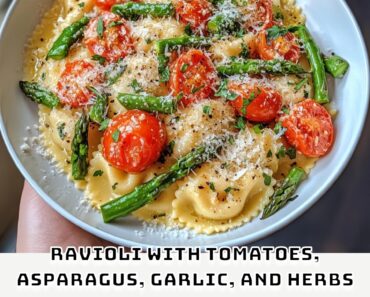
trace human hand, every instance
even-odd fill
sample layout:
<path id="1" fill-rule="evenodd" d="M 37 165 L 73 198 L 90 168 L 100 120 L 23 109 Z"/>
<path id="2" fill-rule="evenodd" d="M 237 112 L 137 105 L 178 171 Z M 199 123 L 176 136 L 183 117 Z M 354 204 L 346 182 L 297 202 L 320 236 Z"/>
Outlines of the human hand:
<path id="1" fill-rule="evenodd" d="M 106 246 L 111 244 L 90 234 L 71 223 L 52 209 L 44 202 L 27 182 L 25 182 L 22 194 L 20 208 L 18 224 L 17 247 L 17 252 L 49 252 L 50 246 L 59 246 L 63 248 L 70 246 Z"/>

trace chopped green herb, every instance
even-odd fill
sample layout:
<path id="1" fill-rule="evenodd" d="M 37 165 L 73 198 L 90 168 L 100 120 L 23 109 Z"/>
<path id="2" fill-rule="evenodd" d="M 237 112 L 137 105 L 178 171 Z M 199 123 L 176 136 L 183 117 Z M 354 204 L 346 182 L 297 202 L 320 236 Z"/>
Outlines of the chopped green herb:
<path id="1" fill-rule="evenodd" d="M 229 193 L 232 191 L 239 191 L 239 189 L 231 187 L 226 187 L 228 188 L 224 189 L 224 192 L 228 194 Z"/>
<path id="2" fill-rule="evenodd" d="M 246 34 L 245 33 L 244 29 L 241 28 L 237 31 L 236 31 L 234 35 L 237 37 L 241 38 L 242 37 Z"/>
<path id="3" fill-rule="evenodd" d="M 288 29 L 283 27 L 281 27 L 274 25 L 276 26 L 270 27 L 272 28 L 267 29 L 267 38 L 268 40 L 272 40 L 278 38 L 279 36 L 283 36 L 287 34 L 288 33 Z"/>
<path id="4" fill-rule="evenodd" d="M 184 96 L 183 92 L 180 92 L 176 97 L 177 100 L 181 100 Z"/>
<path id="5" fill-rule="evenodd" d="M 288 114 L 290 113 L 290 111 L 288 107 L 284 106 L 283 106 L 281 110 L 283 113 Z"/>
<path id="6" fill-rule="evenodd" d="M 226 80 L 222 80 L 222 81 L 219 88 L 215 94 L 216 97 L 222 97 L 228 100 L 233 101 L 236 99 L 237 99 L 238 95 L 237 94 L 233 92 L 228 90 L 227 85 L 228 85 L 228 81 Z"/>
<path id="7" fill-rule="evenodd" d="M 106 60 L 103 56 L 97 55 L 93 55 L 92 58 L 92 60 L 100 62 L 98 63 L 102 65 L 104 64 Z"/>
<path id="8" fill-rule="evenodd" d="M 189 24 L 187 24 L 184 29 L 185 34 L 190 35 L 194 34 L 193 33 L 191 27 L 191 25 Z"/>
<path id="9" fill-rule="evenodd" d="M 263 174 L 264 180 L 264 184 L 267 186 L 271 185 L 272 177 L 264 173 Z"/>
<path id="10" fill-rule="evenodd" d="M 277 20 L 284 20 L 284 16 L 281 11 L 277 11 L 274 15 L 274 19 Z"/>
<path id="11" fill-rule="evenodd" d="M 129 86 L 131 86 L 133 90 L 135 93 L 139 93 L 143 91 L 142 87 L 141 86 L 136 79 L 134 79 Z"/>
<path id="12" fill-rule="evenodd" d="M 189 64 L 184 63 L 181 67 L 180 71 L 183 72 L 184 72 L 188 69 L 189 65 Z"/>
<path id="13" fill-rule="evenodd" d="M 108 126 L 110 122 L 110 119 L 107 118 L 103 120 L 100 125 L 99 130 L 100 131 L 104 131 Z"/>
<path id="14" fill-rule="evenodd" d="M 112 137 L 112 138 L 114 142 L 118 142 L 120 134 L 120 130 L 118 129 L 117 129 L 113 132 Z"/>
<path id="15" fill-rule="evenodd" d="M 269 150 L 267 154 L 267 158 L 271 158 L 273 154 L 271 150 Z"/>
<path id="16" fill-rule="evenodd" d="M 290 148 L 286 149 L 286 155 L 288 155 L 290 159 L 295 159 L 296 157 L 296 149 L 293 147 L 288 147 Z"/>
<path id="17" fill-rule="evenodd" d="M 239 129 L 240 130 L 244 131 L 246 127 L 246 119 L 243 117 L 238 117 L 236 121 L 236 123 L 235 127 Z"/>
<path id="18" fill-rule="evenodd" d="M 235 142 L 235 138 L 233 136 L 229 136 L 231 137 L 228 137 L 228 140 L 229 144 L 233 145 Z"/>
<path id="19" fill-rule="evenodd" d="M 175 142 L 174 140 L 173 140 L 169 142 L 168 147 L 168 155 L 170 156 L 172 155 L 174 150 Z"/>
<path id="20" fill-rule="evenodd" d="M 81 8 L 82 8 L 86 5 L 84 4 L 86 3 L 82 2 L 77 5 Z"/>
<path id="21" fill-rule="evenodd" d="M 295 87 L 295 91 L 297 92 L 308 82 L 308 78 L 307 77 L 301 80 L 301 81 L 297 83 Z"/>
<path id="22" fill-rule="evenodd" d="M 247 45 L 243 42 L 242 45 L 242 50 L 240 54 L 241 57 L 245 59 L 248 59 L 249 57 L 249 49 Z"/>
<path id="23" fill-rule="evenodd" d="M 163 150 L 158 160 L 160 161 L 158 162 L 164 163 L 167 156 L 171 156 L 172 155 L 174 150 L 175 142 L 174 140 L 173 140 L 168 143 L 168 144 Z"/>
<path id="24" fill-rule="evenodd" d="M 41 79 L 44 81 L 46 78 L 46 74 L 44 71 L 41 76 Z"/>
<path id="25" fill-rule="evenodd" d="M 101 170 L 96 170 L 93 174 L 94 177 L 101 176 L 102 176 L 104 172 Z"/>
<path id="26" fill-rule="evenodd" d="M 278 135 L 281 134 L 283 135 L 285 133 L 286 129 L 282 127 L 282 123 L 280 121 L 278 122 L 277 122 L 274 128 L 274 133 Z"/>
<path id="27" fill-rule="evenodd" d="M 66 124 L 64 121 L 63 123 L 61 123 L 57 126 L 58 134 L 61 140 L 64 140 L 66 135 L 65 131 L 64 131 Z"/>
<path id="28" fill-rule="evenodd" d="M 203 106 L 203 113 L 209 116 L 212 115 L 212 108 L 209 106 Z"/>
<path id="29" fill-rule="evenodd" d="M 96 27 L 97 33 L 99 38 L 102 38 L 103 37 L 104 27 L 103 19 L 101 18 L 99 18 L 97 24 L 97 29 Z"/>
<path id="30" fill-rule="evenodd" d="M 264 127 L 262 124 L 257 124 L 253 126 L 253 131 L 257 134 L 261 134 L 262 130 Z"/>
<path id="31" fill-rule="evenodd" d="M 112 185 L 112 189 L 115 190 L 116 190 L 116 188 L 118 184 L 118 182 L 116 182 L 116 183 Z"/>
<path id="32" fill-rule="evenodd" d="M 205 87 L 205 85 L 202 85 L 198 87 L 193 87 L 191 91 L 192 94 L 194 94 L 199 91 Z"/>
<path id="33" fill-rule="evenodd" d="M 249 97 L 248 99 L 244 98 L 243 99 L 242 105 L 241 112 L 243 115 L 246 115 L 246 109 L 249 105 L 256 97 L 254 92 L 252 92 Z"/>
<path id="34" fill-rule="evenodd" d="M 209 184 L 210 189 L 214 192 L 216 192 L 215 186 L 213 182 L 212 182 L 207 183 Z"/>
<path id="35" fill-rule="evenodd" d="M 277 158 L 279 159 L 284 158 L 286 154 L 286 150 L 284 146 L 281 146 L 279 150 L 276 155 Z"/>
<path id="36" fill-rule="evenodd" d="M 123 24 L 123 22 L 121 21 L 114 21 L 110 23 L 109 22 L 108 28 L 119 26 Z"/>

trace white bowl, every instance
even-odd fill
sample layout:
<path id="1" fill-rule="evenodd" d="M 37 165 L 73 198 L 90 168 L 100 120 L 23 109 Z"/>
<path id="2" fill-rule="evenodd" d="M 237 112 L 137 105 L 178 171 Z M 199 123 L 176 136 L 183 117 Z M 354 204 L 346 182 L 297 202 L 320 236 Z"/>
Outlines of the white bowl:
<path id="1" fill-rule="evenodd" d="M 23 50 L 28 38 L 39 21 L 42 14 L 54 0 L 43 1 L 15 1 L 9 11 L 2 29 L 0 40 L 0 127 L 7 147 L 18 168 L 45 201 L 58 212 L 69 220 L 87 231 L 112 242 L 128 246 L 139 245 L 143 246 L 176 245 L 186 246 L 225 245 L 239 245 L 252 242 L 270 234 L 291 222 L 309 208 L 327 191 L 344 169 L 350 158 L 359 139 L 367 112 L 368 104 L 369 77 L 367 53 L 360 30 L 345 1 L 341 0 L 297 0 L 298 5 L 302 7 L 307 18 L 307 24 L 324 53 L 332 50 L 349 61 L 351 66 L 349 72 L 344 79 L 336 81 L 332 97 L 339 111 L 335 124 L 337 134 L 335 144 L 330 154 L 318 162 L 308 178 L 298 189 L 299 198 L 289 204 L 278 213 L 266 220 L 256 219 L 251 223 L 225 233 L 209 236 L 194 236 L 184 232 L 145 228 L 142 223 L 132 218 L 126 218 L 112 224 L 104 224 L 99 213 L 80 206 L 81 194 L 64 175 L 52 174 L 53 170 L 51 165 L 37 153 L 25 154 L 19 149 L 28 133 L 26 127 L 31 127 L 38 122 L 37 105 L 24 98 L 19 89 L 18 82 L 22 77 Z M 47 179 L 43 180 L 46 171 Z"/>

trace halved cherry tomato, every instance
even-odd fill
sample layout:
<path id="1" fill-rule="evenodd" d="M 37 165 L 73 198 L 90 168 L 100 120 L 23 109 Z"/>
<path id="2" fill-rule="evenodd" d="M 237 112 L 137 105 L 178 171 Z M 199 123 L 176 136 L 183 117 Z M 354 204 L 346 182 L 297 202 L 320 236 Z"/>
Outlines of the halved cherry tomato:
<path id="1" fill-rule="evenodd" d="M 289 143 L 295 147 L 303 154 L 309 157 L 318 157 L 326 155 L 329 151 L 334 141 L 334 129 L 331 116 L 325 108 L 311 99 L 307 99 L 295 105 L 292 109 L 289 115 L 285 116 L 282 121 L 282 126 L 287 129 L 285 135 Z"/>
<path id="2" fill-rule="evenodd" d="M 133 51 L 133 41 L 131 35 L 131 31 L 124 19 L 110 12 L 103 12 L 101 15 L 94 18 L 90 21 L 84 35 L 84 42 L 89 51 L 93 55 L 98 55 L 104 57 L 109 62 L 115 62 L 119 59 L 124 57 Z M 99 23 L 104 25 L 99 28 Z"/>
<path id="3" fill-rule="evenodd" d="M 263 123 L 267 123 L 273 121 L 276 117 L 281 108 L 282 104 L 282 98 L 279 92 L 278 92 L 266 87 L 255 86 L 251 86 L 246 84 L 241 84 L 230 82 L 228 85 L 228 89 L 233 92 L 239 95 L 235 100 L 229 102 L 234 107 L 238 114 L 245 116 L 249 120 L 255 122 Z"/>
<path id="4" fill-rule="evenodd" d="M 193 49 L 181 54 L 171 65 L 170 70 L 170 76 L 169 87 L 174 96 L 181 96 L 181 103 L 186 106 L 193 102 L 203 99 L 211 97 L 213 94 L 217 76 L 215 68 L 209 57 L 204 54 L 201 50 Z"/>
<path id="5" fill-rule="evenodd" d="M 272 0 L 255 0 L 253 1 L 256 5 L 256 8 L 250 16 L 246 23 L 246 26 L 249 31 L 254 31 L 268 29 L 274 25 L 273 16 L 272 4 Z"/>
<path id="6" fill-rule="evenodd" d="M 212 5 L 206 0 L 177 0 L 175 3 L 176 12 L 182 22 L 186 24 L 190 24 L 191 29 L 195 30 L 199 30 L 204 31 L 206 23 L 212 14 Z"/>
<path id="7" fill-rule="evenodd" d="M 127 2 L 126 0 L 95 0 L 96 6 L 104 10 L 110 10 L 111 7 L 116 4 Z"/>
<path id="8" fill-rule="evenodd" d="M 102 82 L 103 79 L 101 74 L 95 69 L 93 64 L 87 62 L 82 60 L 78 60 L 66 63 L 65 68 L 61 75 L 57 84 L 57 93 L 60 99 L 63 104 L 68 105 L 74 108 L 80 107 L 86 105 L 92 95 L 91 91 L 86 88 L 89 86 L 93 86 Z"/>
<path id="9" fill-rule="evenodd" d="M 149 113 L 138 110 L 130 110 L 125 113 L 115 116 L 112 120 L 108 128 L 105 130 L 103 138 L 103 156 L 112 166 L 123 171 L 131 173 L 137 173 L 146 169 L 158 159 L 167 139 L 166 132 L 164 125 L 159 119 Z"/>
<path id="10" fill-rule="evenodd" d="M 267 42 L 267 35 L 266 31 L 261 31 L 257 36 L 257 37 L 252 40 L 249 45 L 251 50 L 251 56 L 255 58 L 260 58 L 264 60 L 271 60 L 277 58 L 282 57 L 287 60 L 297 63 L 300 57 L 300 48 L 297 42 L 295 37 L 292 33 L 288 32 L 286 35 L 277 37 L 276 39 Z"/>

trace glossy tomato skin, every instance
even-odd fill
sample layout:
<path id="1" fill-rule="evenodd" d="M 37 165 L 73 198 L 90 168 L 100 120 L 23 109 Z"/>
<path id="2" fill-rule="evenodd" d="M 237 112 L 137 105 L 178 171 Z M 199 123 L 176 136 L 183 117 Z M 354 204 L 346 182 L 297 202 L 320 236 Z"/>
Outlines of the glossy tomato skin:
<path id="1" fill-rule="evenodd" d="M 193 49 L 183 53 L 176 59 L 172 63 L 170 69 L 170 73 L 169 88 L 174 96 L 181 96 L 181 103 L 183 106 L 187 106 L 192 103 L 213 96 L 214 92 L 214 88 L 217 80 L 217 72 L 210 58 L 204 54 L 201 50 Z"/>
<path id="2" fill-rule="evenodd" d="M 90 21 L 84 35 L 84 43 L 88 49 L 91 55 L 98 55 L 105 58 L 109 62 L 115 62 L 119 59 L 124 57 L 133 52 L 134 46 L 130 28 L 125 20 L 117 15 L 110 12 L 102 12 L 101 14 Z M 102 20 L 104 29 L 100 37 L 97 29 L 99 20 Z"/>
<path id="3" fill-rule="evenodd" d="M 254 12 L 247 21 L 245 25 L 248 30 L 252 32 L 256 32 L 260 30 L 264 30 L 269 28 L 273 26 L 275 24 L 273 18 L 272 0 L 252 0 L 251 4 L 252 3 L 255 3 L 256 9 L 252 12 Z"/>
<path id="4" fill-rule="evenodd" d="M 178 0 L 174 2 L 175 6 L 175 10 L 181 22 L 185 24 L 190 24 L 191 29 L 197 31 L 205 31 L 205 26 L 208 20 L 212 14 L 212 7 L 211 3 L 206 0 Z"/>
<path id="5" fill-rule="evenodd" d="M 103 79 L 101 73 L 98 72 L 94 65 L 90 63 L 83 60 L 77 60 L 75 61 L 66 63 L 65 68 L 61 75 L 57 84 L 57 94 L 63 104 L 75 108 L 81 107 L 86 105 L 93 93 L 86 87 L 93 86 L 102 82 Z"/>
<path id="6" fill-rule="evenodd" d="M 294 106 L 289 115 L 285 116 L 282 120 L 282 126 L 286 128 L 285 136 L 289 143 L 296 148 L 303 154 L 309 157 L 320 157 L 326 155 L 332 146 L 334 141 L 334 128 L 331 116 L 325 108 L 311 99 L 307 99 L 295 105 Z"/>
<path id="7" fill-rule="evenodd" d="M 283 36 L 280 36 L 273 40 L 267 42 L 267 35 L 266 31 L 261 31 L 249 44 L 251 51 L 251 56 L 254 58 L 259 58 L 263 60 L 272 60 L 280 57 L 287 60 L 297 63 L 301 55 L 300 48 L 294 35 L 290 32 Z"/>
<path id="8" fill-rule="evenodd" d="M 235 109 L 238 114 L 243 116 L 250 121 L 254 122 L 263 123 L 268 123 L 274 120 L 277 116 L 282 106 L 282 98 L 279 92 L 278 92 L 266 87 L 255 86 L 251 86 L 246 84 L 241 84 L 230 82 L 228 85 L 228 89 L 238 95 L 236 99 L 229 102 Z"/>
<path id="9" fill-rule="evenodd" d="M 95 0 L 95 5 L 104 10 L 110 10 L 113 5 L 121 3 L 127 2 L 129 1 L 121 0 Z"/>
<path id="10" fill-rule="evenodd" d="M 161 121 L 149 113 L 138 110 L 131 110 L 113 117 L 109 126 L 105 131 L 103 137 L 103 155 L 107 162 L 117 169 L 130 173 L 136 173 L 141 172 L 146 169 L 151 165 L 159 158 L 160 154 L 166 143 L 167 139 L 165 127 Z"/>

